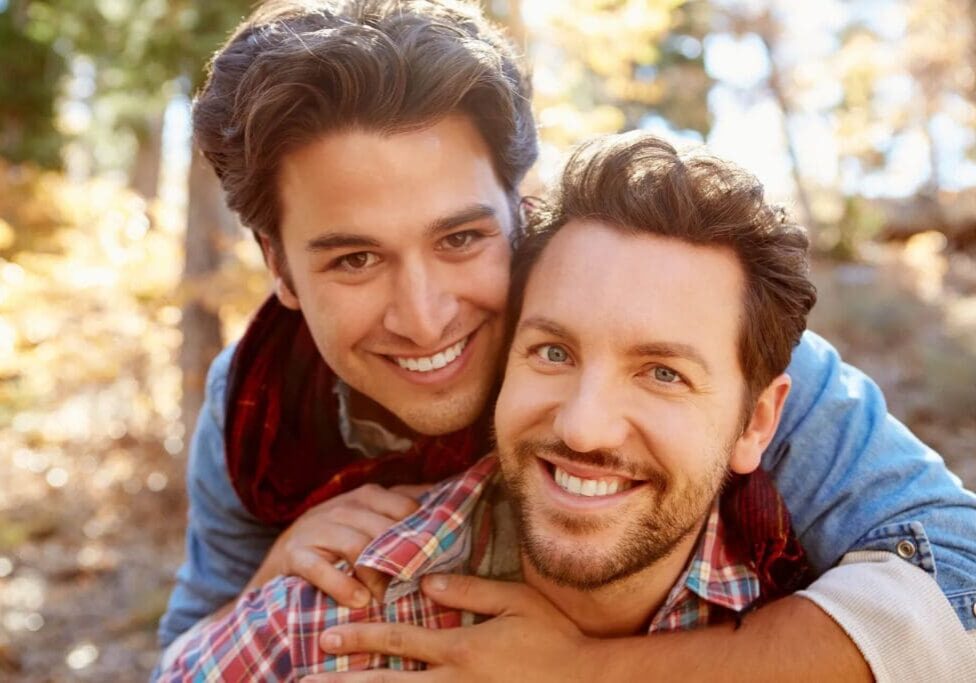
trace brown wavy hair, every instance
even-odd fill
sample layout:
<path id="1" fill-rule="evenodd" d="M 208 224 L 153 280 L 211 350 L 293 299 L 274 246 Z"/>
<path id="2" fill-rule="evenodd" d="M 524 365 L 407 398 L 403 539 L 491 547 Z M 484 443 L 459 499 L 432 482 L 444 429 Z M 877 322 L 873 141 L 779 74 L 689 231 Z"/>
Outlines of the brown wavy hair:
<path id="1" fill-rule="evenodd" d="M 193 127 L 196 144 L 213 166 L 225 192 L 229 207 L 237 212 L 243 224 L 280 246 L 280 208 L 276 182 L 280 161 L 285 154 L 325 134 L 354 127 L 389 134 L 428 127 L 449 114 L 459 112 L 469 116 L 483 136 L 493 156 L 495 171 L 515 206 L 518 186 L 538 154 L 529 80 L 507 39 L 473 5 L 456 0 L 273 0 L 262 5 L 243 22 L 210 62 L 208 79 L 194 102 Z"/>
<path id="2" fill-rule="evenodd" d="M 514 330 L 521 312 L 525 288 L 533 266 L 553 236 L 571 220 L 597 220 L 633 234 L 651 234 L 674 238 L 696 245 L 727 247 L 734 251 L 745 274 L 744 313 L 738 343 L 738 358 L 749 389 L 744 408 L 747 417 L 760 392 L 789 365 L 791 354 L 806 327 L 806 318 L 816 301 L 816 289 L 809 279 L 809 240 L 806 230 L 794 222 L 783 208 L 766 203 L 762 186 L 753 175 L 729 163 L 701 153 L 678 153 L 669 143 L 646 133 L 634 132 L 601 137 L 580 146 L 571 156 L 552 195 L 528 210 L 528 222 L 514 252 L 508 316 L 510 330 Z"/>

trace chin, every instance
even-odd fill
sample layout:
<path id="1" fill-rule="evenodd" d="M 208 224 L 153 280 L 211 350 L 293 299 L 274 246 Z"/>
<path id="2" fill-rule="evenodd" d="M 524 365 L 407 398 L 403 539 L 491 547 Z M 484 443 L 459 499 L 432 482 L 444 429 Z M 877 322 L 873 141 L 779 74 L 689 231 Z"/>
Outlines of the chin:
<path id="1" fill-rule="evenodd" d="M 655 561 L 644 553 L 620 552 L 619 548 L 615 551 L 603 552 L 580 539 L 575 543 L 555 542 L 551 539 L 540 537 L 530 532 L 525 538 L 523 546 L 525 556 L 539 575 L 557 585 L 584 591 L 591 591 L 609 586 L 644 569 Z"/>
<path id="2" fill-rule="evenodd" d="M 392 411 L 406 425 L 415 432 L 429 436 L 438 436 L 458 431 L 475 423 L 484 411 L 488 398 L 489 391 L 477 391 L 458 396 L 453 396 L 436 399 L 420 399 L 403 406 L 401 410 Z"/>

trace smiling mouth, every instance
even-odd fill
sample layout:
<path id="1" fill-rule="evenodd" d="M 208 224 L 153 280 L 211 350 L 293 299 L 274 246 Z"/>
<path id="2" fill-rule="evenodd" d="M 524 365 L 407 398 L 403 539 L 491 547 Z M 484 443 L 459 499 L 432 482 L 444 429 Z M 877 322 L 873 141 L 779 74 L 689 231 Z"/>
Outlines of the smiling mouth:
<path id="1" fill-rule="evenodd" d="M 419 357 L 387 356 L 402 368 L 411 372 L 426 373 L 441 369 L 452 363 L 460 357 L 472 335 L 469 335 L 447 348 L 431 356 Z"/>
<path id="2" fill-rule="evenodd" d="M 613 475 L 596 478 L 585 478 L 570 473 L 558 466 L 551 463 L 544 463 L 548 472 L 558 487 L 570 494 L 583 497 L 608 497 L 628 490 L 644 482 L 638 481 L 624 477 Z"/>

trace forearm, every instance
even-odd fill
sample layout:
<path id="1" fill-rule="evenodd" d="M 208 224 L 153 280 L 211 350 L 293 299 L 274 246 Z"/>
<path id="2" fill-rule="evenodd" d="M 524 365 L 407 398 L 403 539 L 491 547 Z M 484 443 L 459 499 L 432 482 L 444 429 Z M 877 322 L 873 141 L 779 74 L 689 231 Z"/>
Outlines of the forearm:
<path id="1" fill-rule="evenodd" d="M 594 651 L 589 660 L 599 662 L 601 681 L 678 680 L 767 681 L 872 681 L 871 671 L 857 647 L 836 622 L 812 602 L 801 597 L 789 597 L 768 605 L 745 617 L 740 627 L 729 624 L 688 631 L 657 634 L 651 636 L 589 642 Z"/>

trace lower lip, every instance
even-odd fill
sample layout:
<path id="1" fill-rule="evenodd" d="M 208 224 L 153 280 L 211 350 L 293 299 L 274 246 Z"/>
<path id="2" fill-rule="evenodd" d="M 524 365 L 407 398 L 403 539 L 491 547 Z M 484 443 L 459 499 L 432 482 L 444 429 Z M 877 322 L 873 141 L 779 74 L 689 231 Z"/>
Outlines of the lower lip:
<path id="1" fill-rule="evenodd" d="M 461 373 L 467 365 L 474 351 L 475 345 L 479 338 L 483 326 L 478 328 L 468 336 L 466 344 L 460 355 L 444 367 L 426 372 L 411 371 L 401 367 L 396 361 L 384 356 L 384 360 L 402 377 L 413 384 L 422 385 L 436 385 L 451 381 Z"/>
<path id="2" fill-rule="evenodd" d="M 643 487 L 644 483 L 633 485 L 627 489 L 611 495 L 599 496 L 583 496 L 568 492 L 557 484 L 549 470 L 552 465 L 540 458 L 535 458 L 539 473 L 544 481 L 544 487 L 547 493 L 562 507 L 582 511 L 592 511 L 601 510 L 617 506 Z"/>

